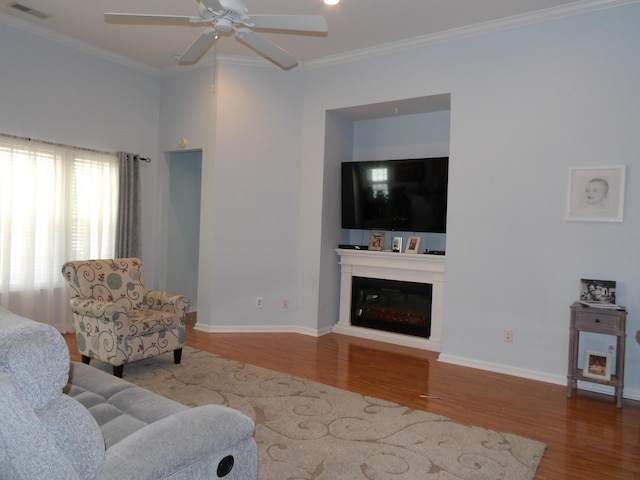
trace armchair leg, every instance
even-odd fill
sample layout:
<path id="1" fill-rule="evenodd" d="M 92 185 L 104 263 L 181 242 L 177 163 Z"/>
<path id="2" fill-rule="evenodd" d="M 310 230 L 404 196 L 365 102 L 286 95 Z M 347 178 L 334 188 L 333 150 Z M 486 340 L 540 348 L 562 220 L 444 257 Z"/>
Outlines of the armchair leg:
<path id="1" fill-rule="evenodd" d="M 174 350 L 174 363 L 176 364 L 180 364 L 181 360 L 182 352 L 182 348 L 181 348 Z"/>
<path id="2" fill-rule="evenodd" d="M 88 365 L 89 363 L 90 365 L 90 357 L 83 355 L 82 356 L 82 361 L 83 363 Z"/>
<path id="3" fill-rule="evenodd" d="M 123 372 L 124 364 L 116 366 L 113 366 L 113 375 L 117 377 L 122 378 L 123 376 Z"/>

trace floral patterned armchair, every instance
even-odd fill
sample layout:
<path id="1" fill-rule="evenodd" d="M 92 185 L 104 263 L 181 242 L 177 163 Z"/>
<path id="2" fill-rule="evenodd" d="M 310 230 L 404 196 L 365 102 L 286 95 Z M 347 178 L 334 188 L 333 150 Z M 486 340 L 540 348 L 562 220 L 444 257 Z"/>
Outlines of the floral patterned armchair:
<path id="1" fill-rule="evenodd" d="M 71 308 L 73 315 L 78 347 L 84 363 L 88 364 L 92 357 L 112 365 L 115 376 L 122 377 L 124 364 L 173 351 L 175 364 L 180 363 L 182 351 L 185 341 L 185 316 L 190 304 L 187 297 L 154 290 L 147 290 L 144 286 L 142 264 L 138 258 L 120 258 L 118 259 L 75 261 L 65 263 L 62 268 L 62 274 L 69 286 Z"/>

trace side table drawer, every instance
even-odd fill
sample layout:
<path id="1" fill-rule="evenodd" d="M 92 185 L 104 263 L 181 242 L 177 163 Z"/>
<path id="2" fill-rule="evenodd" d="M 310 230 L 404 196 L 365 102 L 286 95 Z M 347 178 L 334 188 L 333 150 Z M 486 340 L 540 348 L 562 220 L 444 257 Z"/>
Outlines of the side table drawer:
<path id="1" fill-rule="evenodd" d="M 581 311 L 576 313 L 575 328 L 579 330 L 586 331 L 609 334 L 615 335 L 621 331 L 621 319 L 619 315 L 615 315 L 599 312 L 587 312 Z"/>

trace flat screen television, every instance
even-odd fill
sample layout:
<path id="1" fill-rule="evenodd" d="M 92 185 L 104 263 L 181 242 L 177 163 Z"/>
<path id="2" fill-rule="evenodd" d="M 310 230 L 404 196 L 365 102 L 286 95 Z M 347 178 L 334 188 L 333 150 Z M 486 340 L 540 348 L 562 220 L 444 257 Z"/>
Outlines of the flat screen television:
<path id="1" fill-rule="evenodd" d="M 342 163 L 342 229 L 356 229 L 440 233 L 446 233 L 448 174 L 448 157 L 377 161 L 349 162 Z"/>

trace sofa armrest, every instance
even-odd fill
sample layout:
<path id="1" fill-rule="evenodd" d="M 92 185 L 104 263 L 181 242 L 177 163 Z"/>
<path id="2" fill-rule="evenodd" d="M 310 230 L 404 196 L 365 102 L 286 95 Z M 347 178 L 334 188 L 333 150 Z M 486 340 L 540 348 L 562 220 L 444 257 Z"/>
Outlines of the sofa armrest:
<path id="1" fill-rule="evenodd" d="M 230 455 L 236 456 L 236 461 L 252 462 L 256 465 L 237 465 L 237 471 L 253 471 L 257 469 L 257 451 L 252 437 L 254 428 L 253 421 L 243 414 L 233 409 L 217 405 L 207 405 L 187 409 L 146 426 L 109 448 L 106 454 L 106 459 L 96 479 L 131 478 L 142 479 L 171 478 L 193 465 L 209 457 L 212 465 L 199 467 L 215 473 L 219 461 L 224 457 Z M 232 475 L 228 478 L 245 478 L 236 475 Z"/>
<path id="2" fill-rule="evenodd" d="M 125 307 L 113 302 L 102 301 L 89 298 L 78 297 L 71 299 L 70 303 L 72 312 L 81 316 L 90 317 L 106 321 L 114 322 L 118 320 L 122 322 L 128 318 Z"/>
<path id="3" fill-rule="evenodd" d="M 190 306 L 190 301 L 186 296 L 178 294 L 172 294 L 157 290 L 147 290 L 145 293 L 145 303 L 150 308 L 156 310 L 170 311 L 181 317 L 185 316 Z"/>

